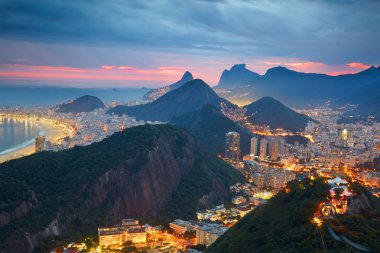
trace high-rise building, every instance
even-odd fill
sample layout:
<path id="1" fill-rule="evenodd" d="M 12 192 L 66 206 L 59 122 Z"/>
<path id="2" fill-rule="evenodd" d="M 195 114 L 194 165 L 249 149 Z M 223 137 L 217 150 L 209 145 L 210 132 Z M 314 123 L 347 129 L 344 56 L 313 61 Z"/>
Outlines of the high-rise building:
<path id="1" fill-rule="evenodd" d="M 283 138 L 281 138 L 279 142 L 280 148 L 280 156 L 284 156 L 286 153 L 285 139 Z"/>
<path id="2" fill-rule="evenodd" d="M 35 151 L 36 153 L 40 152 L 44 150 L 45 137 L 43 136 L 37 136 L 35 139 Z"/>
<path id="3" fill-rule="evenodd" d="M 260 157 L 261 159 L 265 159 L 267 156 L 268 142 L 267 138 L 262 138 L 260 141 Z"/>
<path id="4" fill-rule="evenodd" d="M 275 160 L 278 159 L 280 151 L 280 147 L 279 142 L 275 139 L 271 139 L 269 142 L 269 157 L 271 160 Z"/>
<path id="5" fill-rule="evenodd" d="M 257 156 L 258 154 L 258 138 L 256 137 L 252 137 L 251 139 L 250 154 L 254 156 Z"/>
<path id="6" fill-rule="evenodd" d="M 226 135 L 225 155 L 225 158 L 230 161 L 234 164 L 236 165 L 239 163 L 240 149 L 240 134 L 236 132 L 228 132 Z"/>

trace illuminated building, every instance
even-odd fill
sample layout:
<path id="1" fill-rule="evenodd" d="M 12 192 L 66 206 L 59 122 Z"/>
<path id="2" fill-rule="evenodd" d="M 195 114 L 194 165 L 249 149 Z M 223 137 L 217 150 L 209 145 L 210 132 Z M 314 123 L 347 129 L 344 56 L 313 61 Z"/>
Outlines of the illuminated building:
<path id="1" fill-rule="evenodd" d="M 266 179 L 265 174 L 261 173 L 254 173 L 253 177 L 253 181 L 256 186 L 260 188 L 263 188 L 266 184 Z"/>
<path id="2" fill-rule="evenodd" d="M 203 224 L 203 225 L 197 228 L 196 229 L 196 244 L 201 244 L 206 246 L 207 247 L 209 246 L 217 240 L 219 236 L 221 236 L 224 232 L 228 230 L 229 229 L 218 224 Z"/>
<path id="3" fill-rule="evenodd" d="M 271 139 L 269 142 L 269 158 L 272 160 L 276 160 L 279 156 L 280 151 L 280 147 L 279 142 L 274 139 Z"/>
<path id="4" fill-rule="evenodd" d="M 246 202 L 246 199 L 244 197 L 240 196 L 235 196 L 237 197 L 232 198 L 232 204 L 238 205 Z"/>
<path id="5" fill-rule="evenodd" d="M 187 231 L 191 230 L 195 230 L 196 225 L 188 221 L 180 220 L 181 219 L 177 219 L 175 220 L 169 224 L 169 227 L 177 234 L 183 234 Z"/>
<path id="6" fill-rule="evenodd" d="M 260 140 L 260 159 L 266 159 L 267 155 L 268 144 L 268 140 L 265 138 L 264 138 Z"/>
<path id="7" fill-rule="evenodd" d="M 43 136 L 37 136 L 35 139 L 35 152 L 40 152 L 44 150 L 43 147 L 44 149 L 43 145 L 44 147 L 45 137 Z"/>
<path id="8" fill-rule="evenodd" d="M 99 246 L 102 247 L 106 247 L 116 245 L 120 245 L 128 241 L 132 241 L 134 243 L 145 243 L 147 240 L 146 232 L 144 228 L 139 224 L 138 220 L 128 219 L 122 219 L 122 225 L 112 227 L 108 227 L 98 228 Z"/>
<path id="9" fill-rule="evenodd" d="M 254 156 L 257 156 L 258 154 L 258 138 L 256 137 L 252 137 L 251 139 L 250 154 Z"/>
<path id="10" fill-rule="evenodd" d="M 238 165 L 239 161 L 240 151 L 240 134 L 236 132 L 229 132 L 226 134 L 225 153 L 225 158 L 230 161 L 235 165 Z"/>

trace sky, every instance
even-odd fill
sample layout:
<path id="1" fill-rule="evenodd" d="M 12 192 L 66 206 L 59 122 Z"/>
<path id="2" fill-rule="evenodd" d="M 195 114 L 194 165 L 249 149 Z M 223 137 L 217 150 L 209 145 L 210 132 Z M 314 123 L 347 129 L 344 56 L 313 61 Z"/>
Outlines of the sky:
<path id="1" fill-rule="evenodd" d="M 268 68 L 281 65 L 293 70 L 334 75 L 359 72 L 371 66 L 380 64 L 380 0 L 288 0 L 284 1 L 270 0 L 241 1 L 235 0 L 216 1 L 208 0 L 154 0 L 150 1 L 94 0 L 67 0 L 63 1 L 45 0 L 0 0 L 0 84 L 15 85 L 52 85 L 76 87 L 156 87 L 172 83 L 180 78 L 184 71 L 189 70 L 197 78 L 201 78 L 211 85 L 216 85 L 222 72 L 234 64 L 245 63 L 249 69 L 264 75 Z"/>

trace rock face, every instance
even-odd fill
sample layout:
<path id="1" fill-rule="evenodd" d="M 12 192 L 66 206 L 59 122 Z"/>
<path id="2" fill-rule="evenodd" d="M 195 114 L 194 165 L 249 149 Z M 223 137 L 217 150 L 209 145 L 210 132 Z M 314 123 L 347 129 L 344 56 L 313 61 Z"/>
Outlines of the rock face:
<path id="1" fill-rule="evenodd" d="M 194 218 L 197 207 L 210 205 L 230 197 L 228 187 L 232 183 L 243 180 L 239 173 L 221 160 L 202 153 L 192 136 L 183 129 L 167 125 L 147 125 L 129 129 L 86 147 L 79 147 L 69 150 L 57 152 L 44 152 L 9 162 L 1 165 L 0 186 L 10 191 L 21 192 L 25 189 L 33 189 L 39 204 L 31 206 L 30 211 L 9 221 L 0 228 L 0 253 L 32 252 L 36 247 L 42 247 L 45 240 L 52 236 L 63 237 L 70 238 L 73 234 L 85 237 L 96 233 L 97 227 L 119 223 L 124 218 L 133 217 L 154 222 L 157 216 L 168 220 L 179 218 Z M 4 207 L 18 201 L 22 203 L 24 199 L 6 195 L 1 191 L 0 196 L 4 201 Z M 180 201 L 175 200 L 177 195 L 182 196 Z M 186 191 L 193 186 L 196 190 Z M 6 178 L 13 178 L 11 182 Z M 181 211 L 178 215 L 177 210 Z"/>
<path id="2" fill-rule="evenodd" d="M 66 113 L 90 112 L 105 107 L 104 103 L 98 98 L 94 96 L 86 95 L 81 97 L 67 103 L 57 106 L 56 110 L 57 112 Z"/>
<path id="3" fill-rule="evenodd" d="M 147 104 L 129 107 L 127 106 L 118 106 L 112 109 L 107 113 L 114 113 L 119 115 L 126 114 L 135 117 L 140 120 L 161 121 L 165 122 L 169 121 L 175 117 L 182 115 L 189 112 L 198 110 L 207 104 L 210 104 L 218 108 L 220 108 L 222 102 L 232 107 L 232 104 L 224 99 L 219 97 L 205 82 L 199 79 L 195 79 L 190 81 L 178 88 L 166 94 L 154 101 Z"/>
<path id="4" fill-rule="evenodd" d="M 151 101 L 153 101 L 167 93 L 182 86 L 184 84 L 192 80 L 193 80 L 193 75 L 188 71 L 186 71 L 180 80 L 170 85 L 155 89 L 151 90 L 145 94 L 143 98 L 146 100 Z"/>
<path id="5" fill-rule="evenodd" d="M 26 215 L 32 208 L 38 204 L 38 200 L 36 199 L 34 191 L 30 191 L 30 196 L 26 199 L 28 200 L 23 201 L 13 210 L 7 211 L 9 212 L 4 211 L 0 213 L 0 227 L 4 226 L 16 219 L 18 219 Z"/>

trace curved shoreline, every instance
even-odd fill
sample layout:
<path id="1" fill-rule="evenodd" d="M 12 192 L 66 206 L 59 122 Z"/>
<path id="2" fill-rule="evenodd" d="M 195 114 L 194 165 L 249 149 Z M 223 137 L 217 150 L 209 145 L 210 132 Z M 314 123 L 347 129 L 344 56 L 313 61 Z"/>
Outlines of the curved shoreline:
<path id="1" fill-rule="evenodd" d="M 6 150 L 0 152 L 0 163 L 2 163 L 9 160 L 16 159 L 35 153 L 35 139 L 33 138 L 22 143 L 18 144 L 13 147 Z M 41 121 L 34 120 L 34 124 L 35 123 L 40 126 L 39 134 L 45 136 L 46 140 L 50 141 L 53 143 L 57 142 L 60 139 L 67 136 L 65 129 L 61 126 L 53 123 Z M 28 119 L 29 121 L 32 119 Z"/>

